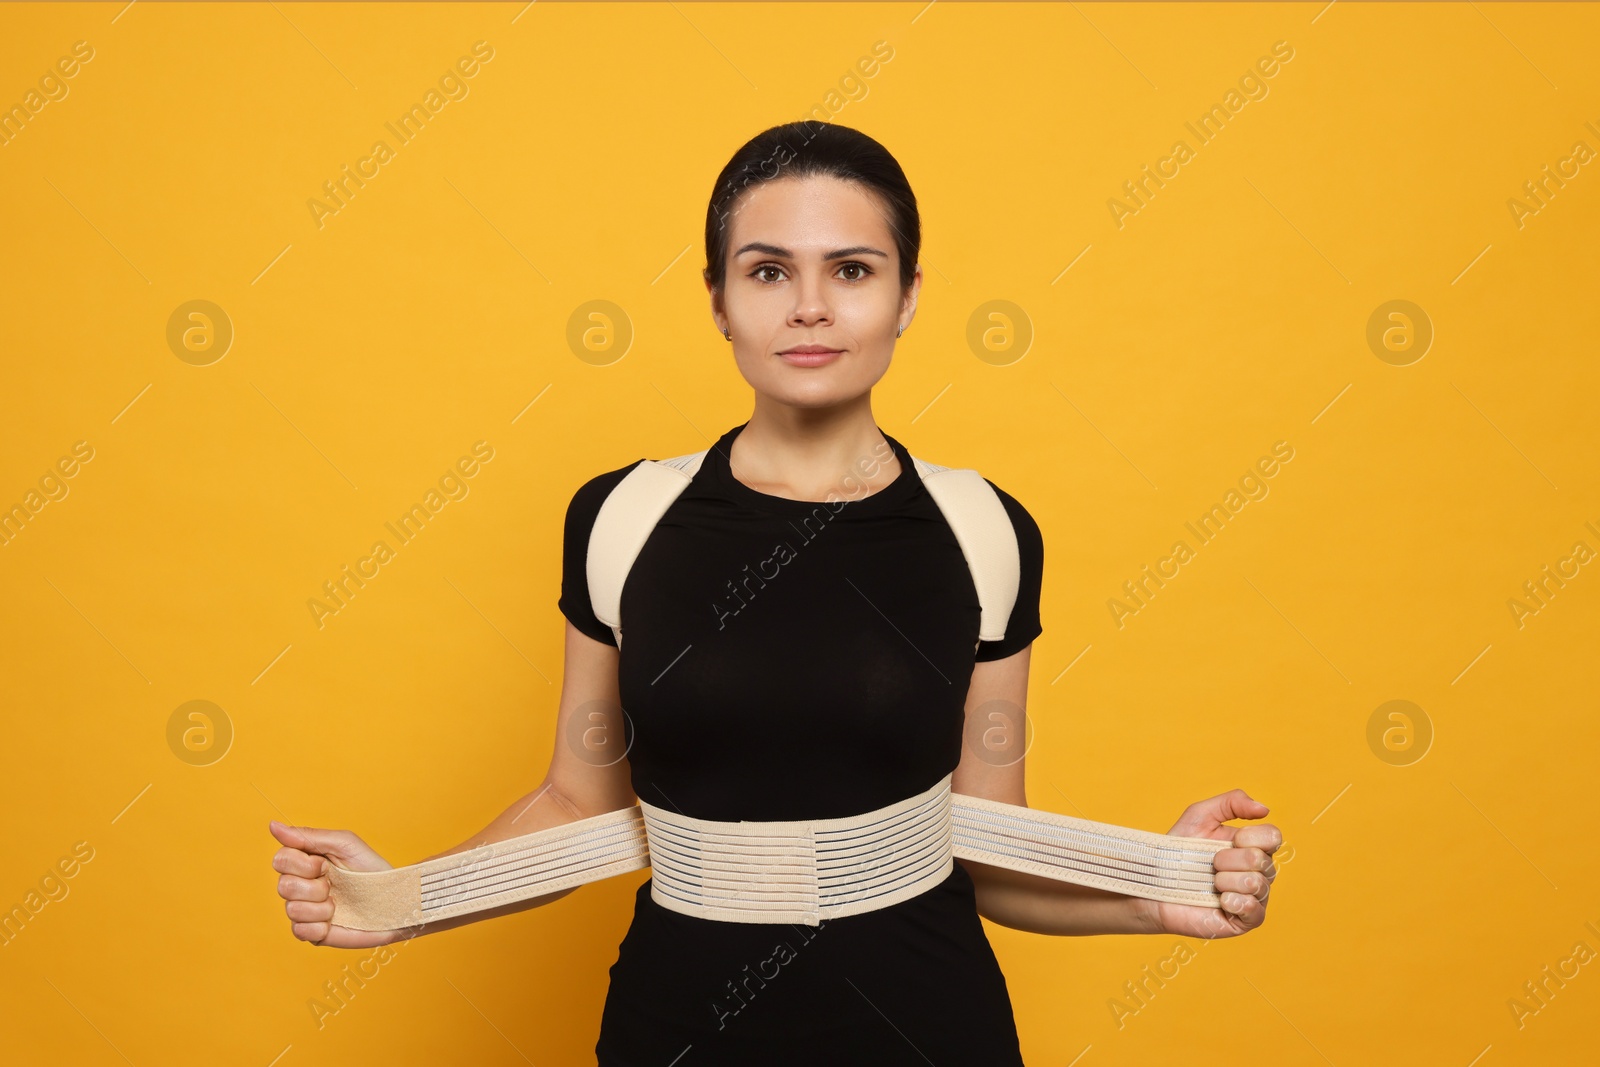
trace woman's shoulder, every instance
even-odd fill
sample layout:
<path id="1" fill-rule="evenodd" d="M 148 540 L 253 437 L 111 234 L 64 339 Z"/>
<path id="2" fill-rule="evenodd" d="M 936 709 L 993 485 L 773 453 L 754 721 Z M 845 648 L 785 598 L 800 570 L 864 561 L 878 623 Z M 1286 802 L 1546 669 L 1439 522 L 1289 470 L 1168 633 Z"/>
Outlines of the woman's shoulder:
<path id="1" fill-rule="evenodd" d="M 1026 510 L 1017 498 L 997 484 L 996 482 L 984 475 L 984 481 L 994 490 L 996 494 L 1003 502 L 1007 504 L 1008 508 L 1013 507 Z"/>
<path id="2" fill-rule="evenodd" d="M 614 487 L 645 459 L 641 458 L 628 463 L 618 468 L 593 475 L 579 485 L 574 495 L 591 495 L 597 492 L 601 493 Z"/>
<path id="3" fill-rule="evenodd" d="M 979 470 L 977 472 L 994 492 L 1002 504 L 1019 538 L 1025 544 L 1041 542 L 1042 537 L 1038 526 L 1028 509 L 1015 497 Z M 908 448 L 906 453 L 919 468 L 918 474 L 925 477 L 952 467 L 924 458 Z"/>
<path id="4" fill-rule="evenodd" d="M 1042 534 L 1036 521 L 1029 511 L 1017 498 L 986 477 L 984 479 L 994 491 L 1007 513 L 1020 541 L 1026 544 L 1042 544 Z"/>
<path id="5" fill-rule="evenodd" d="M 594 475 L 579 485 L 570 497 L 567 509 L 567 522 L 570 528 L 591 526 L 607 496 L 643 459 L 628 463 L 621 467 Z"/>

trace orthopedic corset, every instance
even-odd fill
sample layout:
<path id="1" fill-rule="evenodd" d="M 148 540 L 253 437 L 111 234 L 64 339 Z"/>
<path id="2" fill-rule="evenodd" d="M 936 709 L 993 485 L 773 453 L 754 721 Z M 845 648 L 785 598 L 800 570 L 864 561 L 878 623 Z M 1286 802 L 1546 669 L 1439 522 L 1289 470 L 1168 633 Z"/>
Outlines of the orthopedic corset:
<path id="1" fill-rule="evenodd" d="M 652 900 L 673 911 L 720 921 L 809 924 L 889 906 L 929 890 L 948 877 L 957 858 L 1146 899 L 1217 908 L 1213 859 L 1229 842 L 1132 829 L 951 792 L 949 774 L 924 792 L 878 809 L 845 818 L 772 822 L 700 820 L 646 802 L 409 866 L 380 872 L 355 872 L 328 865 L 335 925 L 362 930 L 403 929 L 549 894 L 649 866 Z M 919 475 L 953 530 L 972 574 L 981 605 L 980 640 L 1001 640 L 1019 588 L 1020 570 L 1016 536 L 1002 502 L 976 470 L 943 468 L 913 457 Z M 606 496 L 591 532 L 586 565 L 592 607 L 621 645 L 620 594 L 628 571 L 658 520 L 700 467 L 704 451 L 663 461 L 643 460 Z"/>

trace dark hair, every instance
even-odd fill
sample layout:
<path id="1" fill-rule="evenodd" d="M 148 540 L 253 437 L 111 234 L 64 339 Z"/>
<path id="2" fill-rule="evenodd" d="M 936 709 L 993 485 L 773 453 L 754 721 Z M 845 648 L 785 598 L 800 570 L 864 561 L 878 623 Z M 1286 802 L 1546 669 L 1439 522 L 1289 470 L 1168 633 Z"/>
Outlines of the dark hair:
<path id="1" fill-rule="evenodd" d="M 750 186 L 778 179 L 828 175 L 863 186 L 884 200 L 898 253 L 901 288 L 906 290 L 912 284 L 920 248 L 920 220 L 914 194 L 898 162 L 878 141 L 852 128 L 807 119 L 771 127 L 752 138 L 735 153 L 718 176 L 708 208 L 705 235 L 707 265 L 703 276 L 719 291 L 724 287 L 729 246 L 729 219 L 741 194 Z"/>

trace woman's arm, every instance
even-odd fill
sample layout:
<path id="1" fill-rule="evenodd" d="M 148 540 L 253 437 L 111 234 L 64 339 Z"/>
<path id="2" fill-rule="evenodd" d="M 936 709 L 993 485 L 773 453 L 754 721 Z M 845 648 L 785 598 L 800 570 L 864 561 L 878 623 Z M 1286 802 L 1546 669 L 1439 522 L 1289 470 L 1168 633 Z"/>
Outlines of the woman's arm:
<path id="1" fill-rule="evenodd" d="M 1027 804 L 1024 782 L 1024 754 L 1027 746 L 1025 716 L 1031 645 L 1008 658 L 976 663 L 967 696 L 965 738 L 961 758 L 952 778 L 953 792 L 1020 806 Z M 1159 932 L 1148 900 L 961 859 L 975 884 L 979 914 L 1000 925 L 1042 934 L 1065 935 Z"/>
<path id="2" fill-rule="evenodd" d="M 1271 854 L 1283 843 L 1280 831 L 1270 824 L 1238 827 L 1224 825 L 1230 818 L 1260 819 L 1269 810 L 1239 789 L 1191 805 L 1168 833 L 1232 841 L 1233 847 L 1216 852 L 1214 883 L 1222 908 L 1169 904 L 960 859 L 974 880 L 979 914 L 1001 925 L 1042 934 L 1170 933 L 1211 938 L 1237 936 L 1262 924 L 1275 870 Z M 966 705 L 966 729 L 962 755 L 952 780 L 952 791 L 1025 807 L 1024 758 L 1026 747 L 1025 711 L 1031 646 L 1005 659 L 976 663 Z"/>
<path id="3" fill-rule="evenodd" d="M 619 651 L 578 631 L 570 622 L 566 623 L 563 681 L 557 716 L 554 748 L 547 772 L 538 786 L 512 804 L 483 830 L 459 844 L 426 860 L 459 853 L 484 845 L 616 810 L 636 803 L 629 775 L 618 685 Z M 350 831 L 291 827 L 273 823 L 273 833 L 283 845 L 272 862 L 279 874 L 279 889 L 296 938 L 337 947 L 365 948 L 447 929 L 548 904 L 572 892 L 573 888 L 403 930 L 368 932 L 335 927 L 328 921 L 334 912 L 325 871 L 330 857 L 351 870 L 383 870 L 392 867 Z"/>
<path id="4" fill-rule="evenodd" d="M 613 811 L 636 803 L 625 753 L 626 744 L 618 681 L 619 650 L 613 645 L 598 642 L 566 622 L 563 687 L 558 708 L 554 748 L 548 770 L 540 785 L 511 805 L 479 833 L 452 848 L 424 860 L 465 852 L 480 846 Z M 431 933 L 552 903 L 580 886 L 425 925 L 418 933 Z"/>

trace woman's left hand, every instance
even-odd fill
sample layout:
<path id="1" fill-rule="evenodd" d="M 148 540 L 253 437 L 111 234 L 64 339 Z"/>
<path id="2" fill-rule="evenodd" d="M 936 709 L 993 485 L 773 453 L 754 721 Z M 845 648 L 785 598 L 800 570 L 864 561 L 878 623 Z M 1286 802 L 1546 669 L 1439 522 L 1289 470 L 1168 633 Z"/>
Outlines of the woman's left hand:
<path id="1" fill-rule="evenodd" d="M 1190 805 L 1168 833 L 1174 835 L 1231 841 L 1233 847 L 1217 851 L 1214 858 L 1215 888 L 1221 899 L 1221 909 L 1148 900 L 1156 927 L 1160 932 L 1211 939 L 1238 936 L 1263 924 L 1266 905 L 1277 870 L 1272 855 L 1282 844 L 1282 833 L 1272 823 L 1240 827 L 1223 825 L 1228 819 L 1260 819 L 1271 810 L 1239 788 L 1228 792 Z"/>

